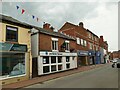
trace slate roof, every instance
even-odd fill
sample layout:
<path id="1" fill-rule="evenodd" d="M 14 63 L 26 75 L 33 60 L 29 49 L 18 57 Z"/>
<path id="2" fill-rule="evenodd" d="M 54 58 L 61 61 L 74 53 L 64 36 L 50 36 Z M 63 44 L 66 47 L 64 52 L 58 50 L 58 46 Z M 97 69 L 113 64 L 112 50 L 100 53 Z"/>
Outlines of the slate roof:
<path id="1" fill-rule="evenodd" d="M 10 24 L 17 24 L 18 26 L 22 26 L 28 28 L 32 28 L 31 25 L 28 24 L 17 20 L 18 19 L 15 19 L 9 16 L 1 15 L 0 13 L 0 22 L 2 22 Z"/>
<path id="2" fill-rule="evenodd" d="M 58 37 L 60 37 L 66 39 L 72 40 L 76 40 L 76 39 L 72 37 L 59 32 L 52 32 L 42 28 L 38 27 L 33 27 L 38 30 L 38 33 L 41 33 L 53 36 Z"/>
<path id="3" fill-rule="evenodd" d="M 28 24 L 20 21 L 9 16 L 1 15 L 0 13 L 0 22 L 3 22 L 12 24 L 16 24 L 16 25 L 28 28 L 33 29 L 31 28 L 36 28 L 39 32 L 45 34 L 57 37 L 59 37 L 71 40 L 76 40 L 74 38 L 63 34 L 58 32 L 51 32 L 42 28 Z"/>

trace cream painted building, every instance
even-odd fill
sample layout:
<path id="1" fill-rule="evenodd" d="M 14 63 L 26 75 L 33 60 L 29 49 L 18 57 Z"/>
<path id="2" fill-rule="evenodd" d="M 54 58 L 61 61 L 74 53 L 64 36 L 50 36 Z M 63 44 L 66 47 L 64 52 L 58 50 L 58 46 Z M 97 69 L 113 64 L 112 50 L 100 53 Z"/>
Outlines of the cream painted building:
<path id="1" fill-rule="evenodd" d="M 29 31 L 33 28 L 29 25 L 25 23 L 23 23 L 17 20 L 12 18 L 13 17 L 3 16 L 5 15 L 0 15 L 0 81 L 2 81 L 2 85 L 13 83 L 25 80 L 27 80 L 32 77 L 32 65 L 31 48 L 31 39 L 30 37 L 31 35 Z"/>

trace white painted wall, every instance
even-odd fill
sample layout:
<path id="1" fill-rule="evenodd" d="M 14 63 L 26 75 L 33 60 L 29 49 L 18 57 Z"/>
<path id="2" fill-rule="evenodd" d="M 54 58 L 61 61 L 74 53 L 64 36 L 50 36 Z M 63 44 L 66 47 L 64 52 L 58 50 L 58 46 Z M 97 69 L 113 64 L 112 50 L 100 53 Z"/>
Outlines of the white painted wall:
<path id="1" fill-rule="evenodd" d="M 68 69 L 72 69 L 77 68 L 77 56 L 74 57 L 74 59 L 74 61 L 72 56 L 70 56 L 70 62 L 66 62 L 66 56 L 62 56 L 62 63 L 58 63 L 58 59 L 56 56 L 56 63 L 53 63 L 51 64 L 51 56 L 49 56 L 49 64 L 43 64 L 42 60 L 43 62 L 43 57 L 42 56 L 38 56 L 38 75 L 48 74 L 62 71 L 69 70 L 66 68 L 66 64 L 69 63 L 70 63 L 70 68 Z M 50 72 L 48 73 L 43 73 L 43 66 L 49 66 L 50 68 Z M 51 65 L 57 65 L 56 66 L 56 71 L 55 72 L 51 72 Z M 63 69 L 59 71 L 58 70 L 58 65 L 59 65 L 62 64 Z"/>
<path id="2" fill-rule="evenodd" d="M 39 45 L 38 47 L 39 43 L 38 45 L 39 41 L 38 42 L 39 38 L 39 34 L 38 33 L 31 36 L 31 48 L 32 54 L 32 58 L 37 57 L 38 57 Z"/>

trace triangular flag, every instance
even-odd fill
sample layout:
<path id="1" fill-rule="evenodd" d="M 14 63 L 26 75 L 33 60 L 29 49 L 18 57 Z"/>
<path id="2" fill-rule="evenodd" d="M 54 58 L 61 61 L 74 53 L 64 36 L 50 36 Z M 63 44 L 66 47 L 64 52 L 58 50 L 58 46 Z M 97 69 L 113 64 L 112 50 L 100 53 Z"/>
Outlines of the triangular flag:
<path id="1" fill-rule="evenodd" d="M 23 8 L 22 10 L 22 14 L 24 14 L 25 10 Z"/>
<path id="2" fill-rule="evenodd" d="M 19 9 L 19 6 L 16 6 L 17 9 Z"/>
<path id="3" fill-rule="evenodd" d="M 32 16 L 33 20 L 35 17 L 33 14 Z"/>
<path id="4" fill-rule="evenodd" d="M 39 18 L 37 18 L 37 23 L 39 20 Z"/>

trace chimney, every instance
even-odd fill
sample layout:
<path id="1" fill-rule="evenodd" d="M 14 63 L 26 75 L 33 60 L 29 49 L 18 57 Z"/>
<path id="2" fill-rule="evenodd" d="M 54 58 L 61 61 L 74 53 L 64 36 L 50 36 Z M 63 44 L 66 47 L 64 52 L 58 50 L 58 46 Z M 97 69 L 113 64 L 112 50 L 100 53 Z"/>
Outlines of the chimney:
<path id="1" fill-rule="evenodd" d="M 53 32 L 54 28 L 48 23 L 45 23 L 44 21 L 43 28 L 44 29 L 45 29 L 49 31 Z"/>
<path id="2" fill-rule="evenodd" d="M 44 21 L 43 28 L 46 29 L 50 29 L 50 24 L 49 23 L 45 23 Z"/>
<path id="3" fill-rule="evenodd" d="M 104 47 L 104 41 L 103 36 L 100 36 L 100 46 L 103 47 Z"/>
<path id="4" fill-rule="evenodd" d="M 79 25 L 80 27 L 84 27 L 84 26 L 83 22 L 80 22 Z"/>

